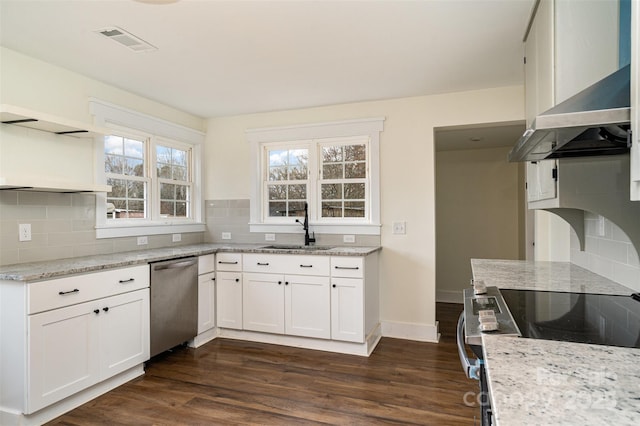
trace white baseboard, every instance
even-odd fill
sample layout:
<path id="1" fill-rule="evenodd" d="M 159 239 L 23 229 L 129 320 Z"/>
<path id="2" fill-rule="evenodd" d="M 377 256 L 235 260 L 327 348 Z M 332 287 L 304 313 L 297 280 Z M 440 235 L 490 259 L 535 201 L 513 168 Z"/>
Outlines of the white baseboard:
<path id="1" fill-rule="evenodd" d="M 442 290 L 436 289 L 436 301 L 446 303 L 456 303 L 463 304 L 463 294 L 462 290 Z"/>
<path id="2" fill-rule="evenodd" d="M 437 343 L 439 340 L 440 336 L 437 323 L 433 325 L 384 321 L 382 323 L 382 336 L 387 337 L 417 341 Z"/>

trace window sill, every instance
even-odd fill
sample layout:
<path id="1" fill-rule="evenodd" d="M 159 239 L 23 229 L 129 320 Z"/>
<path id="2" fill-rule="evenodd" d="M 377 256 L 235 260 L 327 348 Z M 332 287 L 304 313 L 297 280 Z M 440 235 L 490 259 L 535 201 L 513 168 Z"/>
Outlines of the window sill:
<path id="1" fill-rule="evenodd" d="M 127 237 L 153 235 L 181 233 L 204 232 L 206 227 L 205 223 L 177 223 L 173 224 L 143 224 L 112 226 L 107 226 L 96 228 L 96 239 L 108 238 Z"/>
<path id="2" fill-rule="evenodd" d="M 309 224 L 309 231 L 319 234 L 343 234 L 366 235 L 381 235 L 381 224 Z M 289 224 L 276 224 L 254 223 L 250 223 L 250 232 L 263 233 L 298 233 L 303 232 L 301 225 L 297 223 Z"/>

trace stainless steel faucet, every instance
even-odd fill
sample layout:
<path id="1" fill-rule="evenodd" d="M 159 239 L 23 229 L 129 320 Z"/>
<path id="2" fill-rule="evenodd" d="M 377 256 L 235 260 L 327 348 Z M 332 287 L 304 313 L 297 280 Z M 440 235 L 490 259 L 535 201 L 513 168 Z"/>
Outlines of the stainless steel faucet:
<path id="1" fill-rule="evenodd" d="M 300 220 L 296 218 L 296 222 L 302 224 L 303 228 L 305 231 L 305 246 L 309 246 L 311 243 L 315 243 L 316 241 L 315 237 L 315 233 L 312 233 L 312 237 L 310 237 L 309 232 L 308 210 L 308 203 L 305 203 L 305 212 L 304 223 L 300 222 Z"/>

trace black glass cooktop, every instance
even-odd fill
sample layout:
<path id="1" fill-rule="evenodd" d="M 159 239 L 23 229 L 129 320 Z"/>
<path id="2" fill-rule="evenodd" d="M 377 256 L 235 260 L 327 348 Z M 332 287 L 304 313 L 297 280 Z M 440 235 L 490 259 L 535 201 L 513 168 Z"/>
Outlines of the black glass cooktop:
<path id="1" fill-rule="evenodd" d="M 626 347 L 640 348 L 640 302 L 631 296 L 623 296 L 542 291 L 501 289 L 500 292 L 521 332 L 522 337 Z"/>

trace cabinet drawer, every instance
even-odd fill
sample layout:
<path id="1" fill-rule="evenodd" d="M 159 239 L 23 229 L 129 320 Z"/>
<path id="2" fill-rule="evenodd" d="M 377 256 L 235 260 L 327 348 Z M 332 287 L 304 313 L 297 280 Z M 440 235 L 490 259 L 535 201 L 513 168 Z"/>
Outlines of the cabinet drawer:
<path id="1" fill-rule="evenodd" d="M 215 254 L 209 254 L 207 255 L 203 255 L 198 257 L 198 275 L 209 273 L 215 270 Z"/>
<path id="2" fill-rule="evenodd" d="M 142 265 L 132 267 L 116 269 L 55 279 L 28 284 L 28 314 L 35 313 L 58 308 L 144 288 L 149 287 L 149 265 Z"/>
<path id="3" fill-rule="evenodd" d="M 316 256 L 294 255 L 292 256 L 287 256 L 287 261 L 285 273 L 289 274 L 306 275 L 329 276 L 330 272 L 330 260 L 329 256 Z"/>
<path id="4" fill-rule="evenodd" d="M 242 263 L 243 258 L 241 253 L 216 253 L 216 270 L 223 271 L 242 271 Z"/>
<path id="5" fill-rule="evenodd" d="M 245 254 L 243 257 L 243 271 L 248 272 L 256 272 L 277 273 L 284 274 L 286 268 L 288 256 L 275 254 Z"/>
<path id="6" fill-rule="evenodd" d="M 359 278 L 363 277 L 363 269 L 364 264 L 363 259 L 365 258 L 359 257 L 332 256 L 331 259 L 331 275 L 334 277 Z"/>

